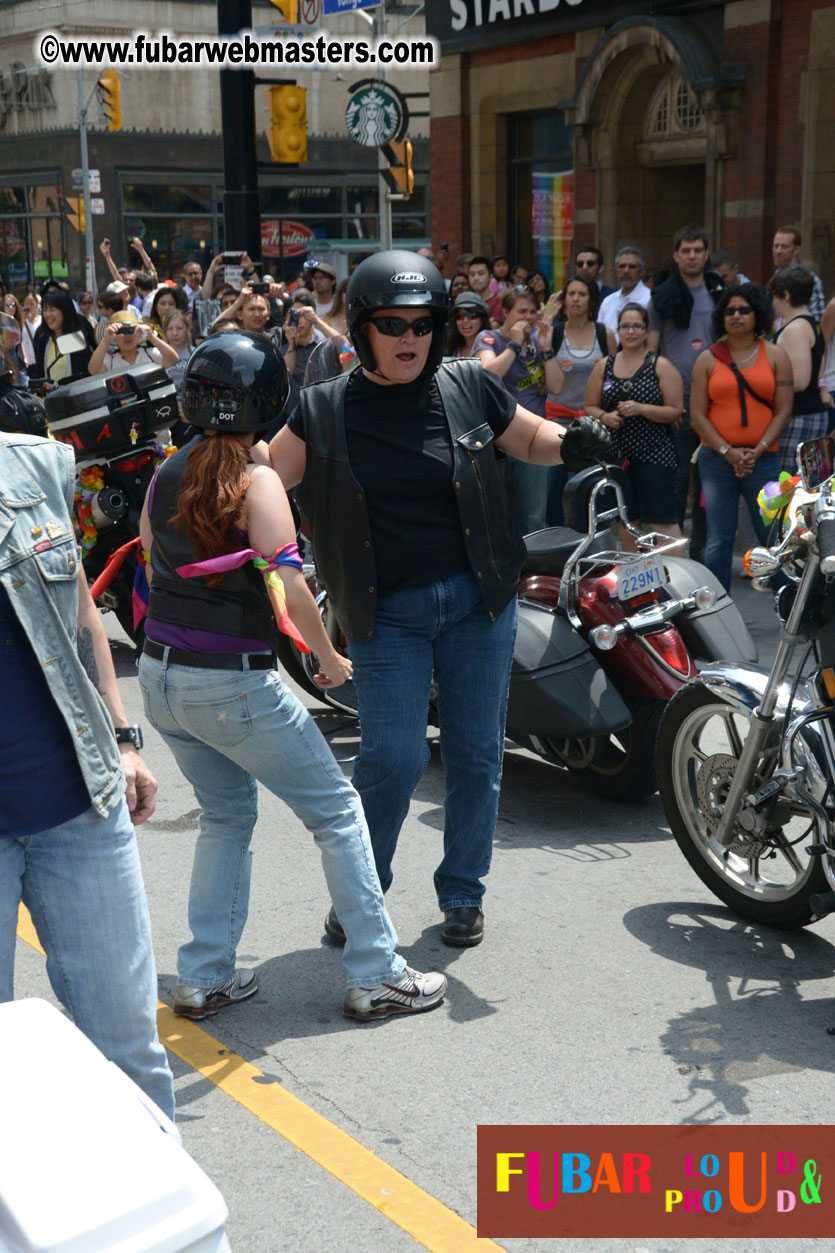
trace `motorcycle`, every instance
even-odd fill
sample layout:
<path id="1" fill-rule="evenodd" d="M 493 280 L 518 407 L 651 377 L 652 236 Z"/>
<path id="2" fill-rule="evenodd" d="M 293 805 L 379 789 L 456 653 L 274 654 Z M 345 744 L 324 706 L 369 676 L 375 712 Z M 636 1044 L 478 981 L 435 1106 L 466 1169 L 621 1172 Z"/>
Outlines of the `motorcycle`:
<path id="1" fill-rule="evenodd" d="M 756 661 L 756 649 L 737 609 L 715 577 L 704 566 L 674 554 L 676 543 L 667 535 L 641 532 L 627 520 L 626 478 L 620 467 L 598 464 L 571 477 L 564 493 L 565 526 L 528 534 L 519 593 L 519 622 L 512 666 L 506 726 L 506 738 L 570 772 L 591 791 L 608 797 L 636 799 L 656 790 L 655 742 L 666 703 L 697 671 L 696 661 L 738 656 L 742 661 Z M 286 636 L 278 654 L 289 673 L 315 698 L 346 713 L 357 714 L 356 692 L 350 683 L 323 692 L 314 682 L 318 660 L 300 653 Z M 306 562 L 305 574 L 330 638 L 337 650 L 345 652 L 345 640 L 313 561 Z M 339 365 L 336 349 L 325 342 L 311 354 L 306 383 L 333 376 Z M 637 553 L 617 549 L 611 527 L 617 521 L 634 537 Z M 430 721 L 437 720 L 434 700 L 430 701 Z"/>
<path id="2" fill-rule="evenodd" d="M 657 763 L 660 793 L 673 834 L 695 873 L 717 897 L 743 917 L 784 928 L 803 926 L 835 911 L 835 793 L 835 515 L 835 440 L 825 436 L 799 445 L 800 478 L 774 524 L 778 534 L 774 546 L 753 548 L 746 559 L 756 587 L 763 591 L 780 579 L 774 605 L 783 628 L 774 662 L 768 674 L 750 666 L 725 663 L 709 665 L 672 699 L 661 723 Z M 801 649 L 800 661 L 792 675 L 792 663 Z"/>
<path id="3" fill-rule="evenodd" d="M 73 446 L 76 458 L 76 485 L 74 518 L 79 534 L 85 571 L 100 609 L 114 612 L 124 630 L 135 643 L 141 640 L 134 623 L 133 593 L 137 562 L 139 521 L 144 499 L 156 468 L 170 450 L 167 442 L 169 429 L 178 417 L 176 391 L 163 366 L 148 364 L 125 368 L 121 372 L 82 377 L 45 390 L 45 402 L 49 430 L 55 439 Z"/>

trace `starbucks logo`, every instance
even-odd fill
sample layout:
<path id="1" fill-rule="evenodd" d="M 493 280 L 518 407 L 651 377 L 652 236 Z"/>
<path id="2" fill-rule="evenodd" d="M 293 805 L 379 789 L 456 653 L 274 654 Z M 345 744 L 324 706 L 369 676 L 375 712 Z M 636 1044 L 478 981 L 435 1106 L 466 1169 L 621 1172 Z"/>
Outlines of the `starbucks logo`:
<path id="1" fill-rule="evenodd" d="M 346 111 L 346 124 L 350 137 L 363 146 L 376 147 L 396 139 L 403 126 L 405 103 L 398 92 L 385 83 L 367 79 L 365 84 L 360 84 L 354 89 Z"/>

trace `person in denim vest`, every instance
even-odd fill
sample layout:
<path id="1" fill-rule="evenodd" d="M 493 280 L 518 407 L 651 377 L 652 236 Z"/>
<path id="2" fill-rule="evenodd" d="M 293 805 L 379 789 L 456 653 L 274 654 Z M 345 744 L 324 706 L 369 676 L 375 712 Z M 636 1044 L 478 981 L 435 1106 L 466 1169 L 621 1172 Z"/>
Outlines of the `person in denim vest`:
<path id="1" fill-rule="evenodd" d="M 156 1028 L 157 985 L 149 918 L 133 828 L 154 812 L 157 783 L 140 756 L 141 733 L 126 724 L 107 639 L 80 563 L 71 516 L 75 479 L 74 453 L 65 445 L 31 436 L 0 434 L 0 683 L 4 695 L 0 739 L 0 1001 L 12 1000 L 17 917 L 21 901 L 28 907 L 47 958 L 47 972 L 54 991 L 81 1030 L 171 1118 L 174 1113 L 173 1080 Z"/>

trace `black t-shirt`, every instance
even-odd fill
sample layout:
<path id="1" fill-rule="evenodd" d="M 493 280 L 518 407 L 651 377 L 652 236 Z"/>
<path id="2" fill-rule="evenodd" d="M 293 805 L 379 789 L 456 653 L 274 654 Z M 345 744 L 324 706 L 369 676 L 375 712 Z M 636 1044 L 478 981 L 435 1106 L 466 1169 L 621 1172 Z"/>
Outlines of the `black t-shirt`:
<path id="1" fill-rule="evenodd" d="M 345 394 L 345 419 L 348 454 L 352 473 L 364 490 L 376 561 L 378 585 L 381 595 L 406 586 L 417 586 L 469 569 L 453 481 L 453 448 L 436 378 L 411 383 L 387 386 L 374 383 L 357 370 L 351 377 Z M 487 421 L 497 438 L 507 429 L 517 405 L 497 378 L 485 372 L 487 412 L 479 413 L 474 403 L 472 427 Z M 301 439 L 305 433 L 297 410 L 289 420 L 289 428 Z"/>

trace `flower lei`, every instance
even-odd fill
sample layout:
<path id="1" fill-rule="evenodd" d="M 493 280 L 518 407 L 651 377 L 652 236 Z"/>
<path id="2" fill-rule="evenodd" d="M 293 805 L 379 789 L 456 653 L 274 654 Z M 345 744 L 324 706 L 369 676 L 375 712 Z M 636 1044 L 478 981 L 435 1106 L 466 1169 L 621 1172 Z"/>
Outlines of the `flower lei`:
<path id="1" fill-rule="evenodd" d="M 92 504 L 99 491 L 104 487 L 103 467 L 96 464 L 84 468 L 77 472 L 74 497 L 74 513 L 81 536 L 82 559 L 87 556 L 96 544 L 98 536 L 97 527 L 92 516 Z M 159 465 L 176 451 L 176 446 L 158 443 L 152 446 L 155 457 L 155 466 Z"/>
<path id="2" fill-rule="evenodd" d="M 761 515 L 766 524 L 770 524 L 791 499 L 794 491 L 801 481 L 800 476 L 793 476 L 782 470 L 778 480 L 773 480 L 765 484 L 758 494 L 757 501 Z"/>

